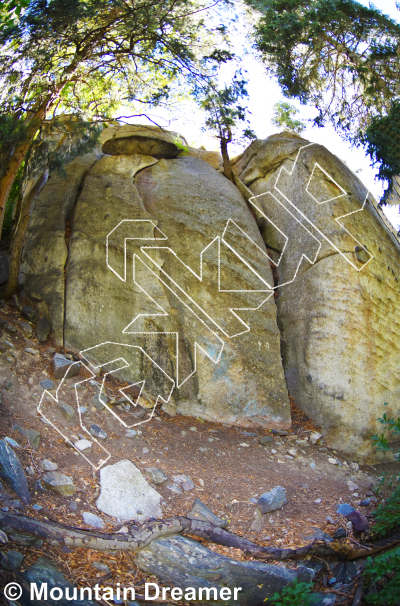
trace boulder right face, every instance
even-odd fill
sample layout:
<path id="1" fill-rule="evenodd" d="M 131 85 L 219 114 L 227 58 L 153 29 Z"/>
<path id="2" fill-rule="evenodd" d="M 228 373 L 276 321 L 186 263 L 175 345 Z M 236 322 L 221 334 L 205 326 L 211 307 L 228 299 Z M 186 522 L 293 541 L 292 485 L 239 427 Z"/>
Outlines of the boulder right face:
<path id="1" fill-rule="evenodd" d="M 284 133 L 250 145 L 238 162 L 235 169 L 239 177 L 255 196 L 252 200 L 271 258 L 274 262 L 279 295 L 277 299 L 278 323 L 281 333 L 283 363 L 289 393 L 321 430 L 329 446 L 345 452 L 362 461 L 372 460 L 375 456 L 370 437 L 382 429 L 377 419 L 386 411 L 389 418 L 398 416 L 400 407 L 400 243 L 395 233 L 364 186 L 345 164 L 325 148 L 295 136 Z"/>

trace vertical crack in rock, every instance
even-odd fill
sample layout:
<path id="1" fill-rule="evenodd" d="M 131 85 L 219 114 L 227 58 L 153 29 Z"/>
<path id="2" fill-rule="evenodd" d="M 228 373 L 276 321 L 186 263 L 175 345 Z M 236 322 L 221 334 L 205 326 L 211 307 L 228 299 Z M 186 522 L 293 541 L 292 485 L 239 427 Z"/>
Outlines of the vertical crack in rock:
<path id="1" fill-rule="evenodd" d="M 91 168 L 93 167 L 97 160 L 97 158 L 87 169 L 82 175 L 79 185 L 78 185 L 74 199 L 70 209 L 66 216 L 65 223 L 65 237 L 64 235 L 66 250 L 66 256 L 63 270 L 64 280 L 63 289 L 64 287 L 63 306 L 63 345 L 65 348 L 65 336 L 66 314 L 66 310 L 67 304 L 66 300 L 67 282 L 67 269 L 70 253 L 70 248 L 69 246 L 70 238 L 73 232 L 74 218 L 76 207 L 84 186 L 86 178 Z"/>

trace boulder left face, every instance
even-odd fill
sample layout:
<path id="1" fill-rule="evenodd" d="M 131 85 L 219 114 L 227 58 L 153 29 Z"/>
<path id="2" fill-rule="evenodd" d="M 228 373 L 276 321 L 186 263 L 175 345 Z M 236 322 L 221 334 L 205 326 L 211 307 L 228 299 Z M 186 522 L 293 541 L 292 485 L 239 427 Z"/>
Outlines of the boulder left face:
<path id="1" fill-rule="evenodd" d="M 151 146 L 160 142 L 187 146 L 176 134 L 137 126 L 105 128 L 100 139 L 104 149 L 115 155 L 77 157 L 65 167 L 68 179 L 53 174 L 38 196 L 30 225 L 21 268 L 21 286 L 25 295 L 39 302 L 39 309 L 51 322 L 52 336 L 58 344 L 86 353 L 87 359 L 103 367 L 117 359 L 127 362 L 117 376 L 134 384 L 146 381 L 145 388 L 150 408 L 158 401 L 171 415 L 175 412 L 240 426 L 287 429 L 291 426 L 290 408 L 282 366 L 270 263 L 259 229 L 239 190 L 212 166 L 219 167 L 219 155 L 189 149 L 187 157 L 157 159 Z M 138 141 L 137 137 L 148 137 L 149 148 L 118 148 L 119 142 Z"/>

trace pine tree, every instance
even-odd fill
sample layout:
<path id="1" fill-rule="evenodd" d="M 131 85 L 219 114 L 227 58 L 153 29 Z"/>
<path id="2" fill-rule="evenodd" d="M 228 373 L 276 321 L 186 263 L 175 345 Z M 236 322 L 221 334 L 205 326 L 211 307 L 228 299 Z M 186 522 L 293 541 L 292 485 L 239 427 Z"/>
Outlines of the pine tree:
<path id="1" fill-rule="evenodd" d="M 119 104 L 159 102 L 167 97 L 172 81 L 181 78 L 194 79 L 199 76 L 197 55 L 202 42 L 209 42 L 210 33 L 202 22 L 203 0 L 30 0 L 28 7 L 21 12 L 18 19 L 4 22 L 0 34 L 0 231 L 2 227 L 7 200 L 17 173 L 33 141 L 44 123 L 61 113 L 77 113 L 90 118 L 108 118 Z"/>

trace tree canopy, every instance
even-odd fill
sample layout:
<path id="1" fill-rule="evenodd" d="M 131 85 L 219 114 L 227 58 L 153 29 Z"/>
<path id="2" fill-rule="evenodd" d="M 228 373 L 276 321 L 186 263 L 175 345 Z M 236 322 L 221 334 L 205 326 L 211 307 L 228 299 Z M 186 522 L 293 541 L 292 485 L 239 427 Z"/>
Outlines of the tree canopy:
<path id="1" fill-rule="evenodd" d="M 313 104 L 319 111 L 316 121 L 321 126 L 328 118 L 342 134 L 351 138 L 367 127 L 373 116 L 388 113 L 393 99 L 399 96 L 400 44 L 400 25 L 373 6 L 366 7 L 353 0 L 246 0 L 249 4 L 259 10 L 260 17 L 255 28 L 255 44 L 260 52 L 270 74 L 276 76 L 285 96 L 298 98 L 304 103 Z"/>
<path id="2" fill-rule="evenodd" d="M 181 79 L 201 78 L 198 60 L 203 50 L 207 50 L 211 32 L 203 23 L 202 14 L 208 8 L 204 0 L 31 0 L 27 8 L 21 12 L 19 18 L 6 24 L 0 32 L 0 232 L 4 214 L 6 201 L 16 174 L 43 121 L 58 113 L 84 113 L 86 117 L 106 118 L 121 104 L 158 102 L 168 95 L 172 82 Z"/>
<path id="3" fill-rule="evenodd" d="M 247 81 L 239 68 L 234 74 L 229 84 L 218 86 L 216 78 L 210 80 L 205 84 L 196 87 L 195 94 L 200 107 L 206 112 L 205 129 L 214 133 L 220 144 L 225 176 L 233 181 L 231 164 L 229 159 L 228 144 L 234 141 L 256 138 L 250 127 L 247 116 L 248 110 L 246 103 L 248 96 L 246 87 Z M 217 57 L 215 62 L 220 63 L 233 57 L 228 54 L 221 57 Z M 239 129 L 240 124 L 243 128 L 240 133 Z"/>
<path id="4" fill-rule="evenodd" d="M 364 145 L 374 164 L 379 166 L 378 179 L 388 182 L 388 186 L 381 201 L 384 204 L 393 190 L 393 178 L 399 174 L 400 160 L 400 141 L 398 137 L 398 121 L 400 93 L 400 24 L 378 10 L 372 3 L 367 7 L 354 0 L 245 0 L 259 10 L 259 18 L 254 31 L 255 45 L 260 52 L 270 74 L 276 77 L 286 97 L 299 99 L 302 103 L 313 105 L 319 110 L 315 122 L 319 127 L 329 120 L 341 135 L 357 145 Z"/>
<path id="5" fill-rule="evenodd" d="M 287 102 L 279 102 L 274 105 L 274 115 L 272 121 L 271 119 L 272 124 L 278 127 L 283 128 L 292 132 L 299 134 L 305 130 L 306 124 L 301 120 L 294 118 L 299 112 L 296 107 Z"/>

